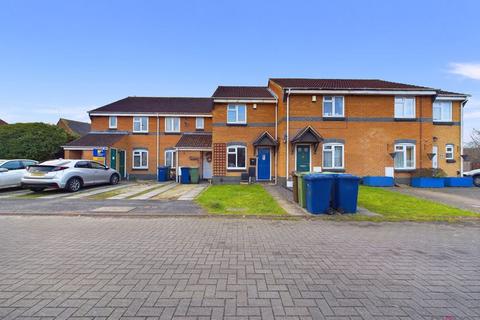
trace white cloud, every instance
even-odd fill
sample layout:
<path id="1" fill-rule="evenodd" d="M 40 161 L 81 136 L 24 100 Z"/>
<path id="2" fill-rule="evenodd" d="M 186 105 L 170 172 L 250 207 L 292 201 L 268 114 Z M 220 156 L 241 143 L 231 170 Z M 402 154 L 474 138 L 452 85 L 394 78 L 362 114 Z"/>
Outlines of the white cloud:
<path id="1" fill-rule="evenodd" d="M 480 80 L 480 63 L 451 63 L 449 72 L 455 74 L 460 75 L 467 78 L 478 80 Z"/>

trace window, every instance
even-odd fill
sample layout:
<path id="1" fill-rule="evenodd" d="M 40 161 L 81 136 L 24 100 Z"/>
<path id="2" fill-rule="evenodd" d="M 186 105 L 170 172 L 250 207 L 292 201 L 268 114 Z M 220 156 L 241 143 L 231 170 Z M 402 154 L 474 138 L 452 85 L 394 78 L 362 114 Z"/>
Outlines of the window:
<path id="1" fill-rule="evenodd" d="M 105 170 L 106 168 L 105 166 L 97 162 L 90 162 L 90 167 L 93 169 L 100 169 Z"/>
<path id="2" fill-rule="evenodd" d="M 180 132 L 180 118 L 178 117 L 166 117 L 165 120 L 165 132 Z"/>
<path id="3" fill-rule="evenodd" d="M 246 105 L 228 105 L 227 110 L 227 123 L 232 124 L 245 124 L 246 122 Z"/>
<path id="4" fill-rule="evenodd" d="M 230 169 L 245 169 L 246 167 L 246 147 L 242 146 L 231 146 L 227 147 L 227 168 Z"/>
<path id="5" fill-rule="evenodd" d="M 109 119 L 109 129 L 116 129 L 117 127 L 117 117 L 115 116 L 110 116 Z"/>
<path id="6" fill-rule="evenodd" d="M 405 119 L 415 118 L 415 98 L 413 97 L 395 97 L 395 118 L 407 118 Z"/>
<path id="7" fill-rule="evenodd" d="M 323 144 L 323 167 L 326 169 L 344 169 L 344 144 Z"/>
<path id="8" fill-rule="evenodd" d="M 202 117 L 197 117 L 196 120 L 196 129 L 198 129 L 203 130 L 204 128 L 204 118 Z"/>
<path id="9" fill-rule="evenodd" d="M 445 156 L 446 160 L 454 160 L 454 145 L 452 144 L 447 144 L 446 147 L 446 151 Z"/>
<path id="10" fill-rule="evenodd" d="M 148 132 L 148 117 L 134 117 L 133 120 L 133 132 Z"/>
<path id="11" fill-rule="evenodd" d="M 148 169 L 148 151 L 143 149 L 138 149 L 140 150 L 134 150 L 133 153 L 133 169 Z"/>
<path id="12" fill-rule="evenodd" d="M 35 165 L 37 164 L 37 161 L 29 160 L 24 160 L 23 163 L 25 167 Z"/>
<path id="13" fill-rule="evenodd" d="M 90 166 L 88 161 L 79 161 L 75 164 L 75 168 L 89 168 Z"/>
<path id="14" fill-rule="evenodd" d="M 165 166 L 168 166 L 174 168 L 176 167 L 176 154 L 175 150 L 166 150 L 165 153 Z"/>
<path id="15" fill-rule="evenodd" d="M 450 101 L 437 101 L 433 103 L 433 121 L 436 122 L 448 122 L 452 121 L 452 102 Z"/>
<path id="16" fill-rule="evenodd" d="M 10 170 L 16 170 L 25 169 L 25 168 L 24 164 L 20 161 L 9 161 L 5 163 L 0 167 Z"/>
<path id="17" fill-rule="evenodd" d="M 415 169 L 415 145 L 411 144 L 399 144 L 395 145 L 395 152 L 394 165 L 395 169 Z"/>
<path id="18" fill-rule="evenodd" d="M 326 117 L 344 117 L 344 97 L 340 96 L 325 96 L 323 99 L 323 116 Z"/>

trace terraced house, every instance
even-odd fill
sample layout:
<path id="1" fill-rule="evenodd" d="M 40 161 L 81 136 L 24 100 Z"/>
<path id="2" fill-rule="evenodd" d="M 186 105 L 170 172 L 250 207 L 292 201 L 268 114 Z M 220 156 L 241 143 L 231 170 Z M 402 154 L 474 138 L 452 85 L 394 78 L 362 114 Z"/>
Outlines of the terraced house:
<path id="1" fill-rule="evenodd" d="M 462 114 L 468 95 L 432 88 L 378 80 L 318 79 L 287 78 L 283 79 L 270 79 L 266 87 L 230 86 L 219 86 L 210 98 L 150 98 L 130 97 L 91 111 L 92 131 L 88 135 L 65 146 L 66 156 L 72 158 L 92 158 L 99 148 L 107 151 L 106 164 L 119 169 L 124 177 L 155 178 L 157 165 L 168 165 L 177 170 L 181 166 L 199 166 L 203 178 L 212 179 L 213 183 L 237 183 L 242 179 L 277 182 L 288 186 L 293 171 L 315 171 L 346 172 L 361 176 L 392 176 L 405 183 L 418 168 L 442 168 L 450 177 L 462 173 Z"/>

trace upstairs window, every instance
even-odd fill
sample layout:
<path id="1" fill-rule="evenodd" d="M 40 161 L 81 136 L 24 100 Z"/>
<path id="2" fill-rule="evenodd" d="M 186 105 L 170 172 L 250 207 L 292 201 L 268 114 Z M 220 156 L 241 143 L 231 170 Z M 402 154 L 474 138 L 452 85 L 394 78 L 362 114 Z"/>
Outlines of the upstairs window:
<path id="1" fill-rule="evenodd" d="M 395 118 L 400 119 L 410 119 L 415 118 L 415 98 L 413 97 L 395 97 Z"/>
<path id="2" fill-rule="evenodd" d="M 180 132 L 180 118 L 178 117 L 166 117 L 165 120 L 165 132 Z"/>
<path id="3" fill-rule="evenodd" d="M 328 169 L 344 169 L 344 144 L 323 144 L 323 168 Z"/>
<path id="4" fill-rule="evenodd" d="M 246 105 L 238 104 L 229 104 L 227 108 L 227 123 L 230 124 L 246 124 Z"/>
<path id="5" fill-rule="evenodd" d="M 137 149 L 133 151 L 133 158 L 132 156 L 133 162 L 133 169 L 148 169 L 148 150 L 144 149 Z"/>
<path id="6" fill-rule="evenodd" d="M 454 160 L 454 145 L 452 144 L 447 144 L 446 146 L 445 159 L 448 160 Z"/>
<path id="7" fill-rule="evenodd" d="M 227 168 L 230 169 L 245 169 L 246 167 L 246 147 L 242 146 L 229 146 L 227 149 Z"/>
<path id="8" fill-rule="evenodd" d="M 451 122 L 452 120 L 452 102 L 450 101 L 437 101 L 433 103 L 433 121 L 436 122 Z"/>
<path id="9" fill-rule="evenodd" d="M 176 166 L 176 151 L 174 150 L 166 150 L 165 153 L 165 166 L 170 166 L 168 167 L 175 168 Z"/>
<path id="10" fill-rule="evenodd" d="M 395 152 L 394 165 L 395 169 L 401 169 L 405 170 L 410 169 L 415 169 L 415 145 L 413 144 L 396 144 L 395 147 Z"/>
<path id="11" fill-rule="evenodd" d="M 115 116 L 110 116 L 109 119 L 109 129 L 117 129 L 117 117 Z"/>
<path id="12" fill-rule="evenodd" d="M 342 96 L 324 96 L 323 101 L 323 116 L 326 117 L 344 117 L 344 97 Z"/>
<path id="13" fill-rule="evenodd" d="M 204 118 L 202 117 L 197 117 L 196 120 L 196 129 L 199 130 L 203 130 L 204 128 Z"/>
<path id="14" fill-rule="evenodd" d="M 134 117 L 133 120 L 133 132 L 142 133 L 148 132 L 148 117 Z"/>

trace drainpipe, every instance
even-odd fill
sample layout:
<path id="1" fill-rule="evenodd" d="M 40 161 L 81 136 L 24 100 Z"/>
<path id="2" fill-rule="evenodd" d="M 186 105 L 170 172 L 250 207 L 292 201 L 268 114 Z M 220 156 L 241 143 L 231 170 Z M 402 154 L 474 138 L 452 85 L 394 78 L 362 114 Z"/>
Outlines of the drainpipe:
<path id="1" fill-rule="evenodd" d="M 160 135 L 159 128 L 159 115 L 157 112 L 156 117 L 157 122 L 156 125 L 157 126 L 156 133 L 156 170 L 158 170 L 159 162 L 159 133 Z"/>
<path id="2" fill-rule="evenodd" d="M 179 172 L 180 167 L 179 166 L 179 151 L 177 147 L 175 150 L 176 163 L 175 161 L 176 167 L 176 182 L 178 183 L 180 182 L 179 178 L 179 174 L 180 170 Z"/>
<path id="3" fill-rule="evenodd" d="M 290 109 L 289 105 L 290 93 L 290 89 L 288 89 L 287 95 L 287 99 L 286 118 L 286 164 L 286 185 L 289 177 L 289 127 L 290 129 L 289 120 L 289 111 Z"/>
<path id="4" fill-rule="evenodd" d="M 278 98 L 276 98 L 275 109 L 275 140 L 278 141 Z M 275 185 L 277 184 L 278 178 L 277 180 L 278 172 L 277 168 L 278 158 L 278 146 L 275 150 L 274 170 L 275 176 Z"/>
<path id="5" fill-rule="evenodd" d="M 461 102 L 460 117 L 460 155 L 462 156 L 463 154 L 463 124 L 464 112 L 464 108 L 466 104 L 468 101 L 467 97 L 466 99 Z M 464 167 L 464 161 L 462 157 L 461 156 L 460 161 L 460 177 L 463 177 Z"/>

